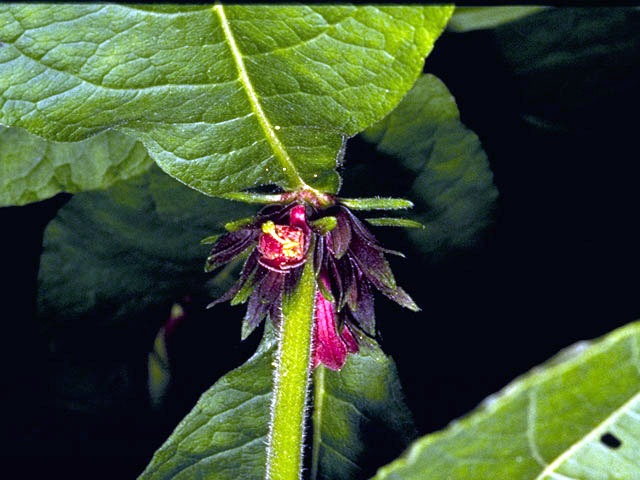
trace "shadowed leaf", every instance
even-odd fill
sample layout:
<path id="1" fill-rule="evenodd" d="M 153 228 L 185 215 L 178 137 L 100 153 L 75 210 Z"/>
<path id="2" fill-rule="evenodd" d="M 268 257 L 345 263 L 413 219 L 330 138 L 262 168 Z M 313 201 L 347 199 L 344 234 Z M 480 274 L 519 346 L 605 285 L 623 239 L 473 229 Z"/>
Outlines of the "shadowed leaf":
<path id="1" fill-rule="evenodd" d="M 109 131 L 80 142 L 66 143 L 49 142 L 18 128 L 7 128 L 0 126 L 0 206 L 20 205 L 45 199 L 61 192 L 75 193 L 87 190 L 95 190 L 108 188 L 117 181 L 127 179 L 146 171 L 153 163 L 142 144 L 131 137 L 114 131 Z"/>
<path id="2" fill-rule="evenodd" d="M 418 230 L 411 230 L 406 233 L 423 252 L 442 253 L 449 251 L 454 247 L 464 247 L 473 243 L 479 234 L 488 224 L 491 211 L 497 196 L 487 158 L 476 135 L 464 127 L 459 118 L 459 114 L 454 99 L 442 82 L 432 75 L 423 75 L 395 110 L 382 121 L 362 133 L 363 138 L 376 144 L 378 150 L 399 160 L 407 175 L 408 195 L 416 207 L 407 214 L 427 228 Z"/>
<path id="3" fill-rule="evenodd" d="M 89 317 L 95 322 L 117 323 L 135 318 L 151 305 L 178 299 L 188 292 L 215 295 L 223 291 L 206 292 L 205 284 L 211 277 L 203 273 L 203 264 L 210 247 L 199 244 L 202 238 L 217 230 L 222 232 L 224 223 L 235 216 L 247 216 L 254 207 L 223 200 L 210 198 L 188 188 L 172 179 L 154 166 L 149 172 L 100 192 L 86 192 L 75 195 L 61 210 L 45 231 L 44 248 L 39 270 L 38 307 L 40 316 L 46 318 L 48 323 L 85 322 Z"/>
<path id="4" fill-rule="evenodd" d="M 447 30 L 459 33 L 476 30 L 493 28 L 522 18 L 538 12 L 549 7 L 541 6 L 528 5 L 526 6 L 501 6 L 479 7 L 457 7 L 450 21 L 447 25 Z"/>
<path id="5" fill-rule="evenodd" d="M 339 371 L 333 371 L 321 366 L 314 373 L 313 447 L 311 479 L 339 479 L 344 480 L 364 478 L 373 472 L 363 471 L 361 465 L 371 464 L 378 465 L 386 458 L 392 458 L 395 452 L 400 451 L 416 435 L 410 414 L 403 401 L 402 394 L 394 363 L 378 346 L 367 340 L 361 340 L 360 354 L 349 355 L 346 365 Z"/>
<path id="6" fill-rule="evenodd" d="M 262 480 L 265 474 L 266 454 L 266 439 L 268 431 L 269 407 L 271 400 L 272 370 L 275 348 L 275 335 L 266 332 L 265 338 L 258 350 L 245 364 L 225 375 L 203 394 L 190 413 L 184 418 L 165 442 L 155 453 L 150 463 L 138 480 L 182 480 L 200 478 Z"/>

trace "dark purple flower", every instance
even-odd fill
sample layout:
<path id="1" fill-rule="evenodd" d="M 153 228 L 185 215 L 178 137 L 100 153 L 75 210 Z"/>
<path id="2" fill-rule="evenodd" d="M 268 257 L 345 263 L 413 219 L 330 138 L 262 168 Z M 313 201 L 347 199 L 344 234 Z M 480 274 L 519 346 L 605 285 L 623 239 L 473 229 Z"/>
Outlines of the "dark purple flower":
<path id="1" fill-rule="evenodd" d="M 358 351 L 357 332 L 375 336 L 374 300 L 371 287 L 378 289 L 381 293 L 402 306 L 415 311 L 420 310 L 406 292 L 397 286 L 393 274 L 385 257 L 386 253 L 403 255 L 382 247 L 364 225 L 336 198 L 334 203 L 323 210 L 316 205 L 293 202 L 286 205 L 274 204 L 264 207 L 253 220 L 218 238 L 206 262 L 205 270 L 210 271 L 228 262 L 243 252 L 249 252 L 238 281 L 223 296 L 211 303 L 209 307 L 229 299 L 232 305 L 247 302 L 247 308 L 242 327 L 242 339 L 246 338 L 267 315 L 278 326 L 281 320 L 283 291 L 292 291 L 300 277 L 310 244 L 315 244 L 313 256 L 317 282 L 313 355 L 313 367 L 321 363 L 334 370 L 340 370 L 346 361 L 347 355 Z"/>

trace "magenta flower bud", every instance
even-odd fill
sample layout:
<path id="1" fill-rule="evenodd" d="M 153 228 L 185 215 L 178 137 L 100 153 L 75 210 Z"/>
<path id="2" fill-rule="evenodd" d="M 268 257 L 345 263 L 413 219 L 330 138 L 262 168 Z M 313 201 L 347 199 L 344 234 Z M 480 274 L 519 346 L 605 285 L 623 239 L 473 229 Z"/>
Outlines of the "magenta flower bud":
<path id="1" fill-rule="evenodd" d="M 315 323 L 313 353 L 313 368 L 316 368 L 318 364 L 322 363 L 332 370 L 340 370 L 344 365 L 346 361 L 348 353 L 358 353 L 358 345 L 348 328 L 346 322 L 343 326 L 342 331 L 339 335 L 336 319 L 336 308 L 334 302 L 326 298 L 319 288 L 316 294 Z M 318 281 L 322 282 L 327 291 L 330 287 L 327 275 L 322 272 Z"/>
<path id="2" fill-rule="evenodd" d="M 265 267 L 280 272 L 300 266 L 304 263 L 308 247 L 308 235 L 309 229 L 306 222 L 306 214 L 304 205 L 297 205 L 290 210 L 290 225 L 277 225 L 271 220 L 264 222 L 261 227 L 262 231 L 258 241 L 258 250 L 262 256 L 257 260 Z"/>

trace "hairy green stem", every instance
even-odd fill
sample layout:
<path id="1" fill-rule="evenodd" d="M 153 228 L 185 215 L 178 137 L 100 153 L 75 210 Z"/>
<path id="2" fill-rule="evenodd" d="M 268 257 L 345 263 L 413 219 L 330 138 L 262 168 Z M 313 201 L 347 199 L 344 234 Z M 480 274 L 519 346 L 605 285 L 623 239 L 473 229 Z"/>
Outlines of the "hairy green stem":
<path id="1" fill-rule="evenodd" d="M 322 424 L 323 404 L 325 396 L 324 392 L 325 384 L 325 372 L 326 368 L 322 365 L 319 365 L 313 375 L 314 389 L 313 421 L 314 429 L 319 429 Z M 316 480 L 318 473 L 318 466 L 320 450 L 320 432 L 318 431 L 314 434 L 312 450 L 311 480 Z"/>
<path id="2" fill-rule="evenodd" d="M 297 480 L 301 477 L 303 445 L 306 415 L 306 409 L 310 378 L 310 362 L 316 289 L 316 282 L 313 270 L 313 246 L 311 244 L 308 257 L 299 282 L 294 291 L 283 299 L 283 317 L 280 333 L 274 382 L 274 395 L 271 410 L 271 418 L 267 452 L 267 461 L 266 476 L 267 480 Z"/>

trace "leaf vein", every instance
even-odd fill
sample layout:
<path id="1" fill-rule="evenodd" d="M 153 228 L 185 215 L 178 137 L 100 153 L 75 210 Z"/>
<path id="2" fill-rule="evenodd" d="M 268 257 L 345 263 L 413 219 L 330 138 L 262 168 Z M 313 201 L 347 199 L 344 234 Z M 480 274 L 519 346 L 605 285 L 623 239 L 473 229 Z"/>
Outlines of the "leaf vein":
<path id="1" fill-rule="evenodd" d="M 540 453 L 535 440 L 535 423 L 536 413 L 537 389 L 533 388 L 528 392 L 527 425 L 526 434 L 530 450 L 534 458 L 543 468 L 547 466 L 547 463 Z"/>
<path id="2" fill-rule="evenodd" d="M 345 455 L 338 450 L 337 448 L 322 440 L 320 440 L 320 443 L 336 454 L 340 457 L 344 459 L 353 465 L 359 470 L 362 468 L 356 463 L 356 462 Z"/>
<path id="3" fill-rule="evenodd" d="M 237 45 L 222 5 L 216 2 L 214 8 L 218 16 L 233 59 L 237 69 L 240 81 L 244 88 L 252 108 L 256 115 L 258 122 L 264 133 L 270 146 L 283 169 L 283 171 L 291 183 L 290 188 L 303 188 L 307 186 L 298 173 L 296 167 L 276 134 L 274 129 L 263 110 L 256 91 L 254 89 L 243 61 L 243 55 Z"/>
<path id="4" fill-rule="evenodd" d="M 211 421 L 220 416 L 224 414 L 228 414 L 246 405 L 254 402 L 264 397 L 268 396 L 272 393 L 270 392 L 263 394 L 254 396 L 236 405 L 234 405 L 219 412 L 217 412 L 210 416 L 208 418 L 205 422 L 189 433 L 182 439 L 178 442 L 177 447 L 179 447 L 190 437 L 204 427 L 208 425 Z"/>
<path id="5" fill-rule="evenodd" d="M 606 429 L 611 424 L 619 417 L 632 407 L 635 402 L 640 401 L 640 393 L 637 393 L 624 404 L 613 412 L 598 425 L 594 428 L 585 436 L 573 444 L 561 454 L 538 475 L 534 480 L 543 480 L 546 476 L 561 475 L 556 473 L 555 469 L 562 465 L 566 461 L 571 460 L 574 453 L 580 449 L 584 445 L 596 438 L 602 430 Z"/>
<path id="6" fill-rule="evenodd" d="M 244 448 L 253 444 L 259 441 L 264 442 L 266 435 L 264 435 L 259 437 L 255 438 L 235 447 L 230 448 L 219 451 L 202 457 L 198 459 L 193 463 L 186 465 L 183 467 L 171 472 L 171 478 L 174 478 L 178 475 L 196 466 L 205 460 L 210 459 L 222 454 L 227 454 L 234 451 Z"/>
<path id="7" fill-rule="evenodd" d="M 359 409 L 351 402 L 337 396 L 333 393 L 332 393 L 328 391 L 326 393 L 333 398 L 344 404 L 351 406 L 353 410 L 355 410 L 357 414 L 358 414 L 368 421 L 371 422 L 372 420 Z"/>

